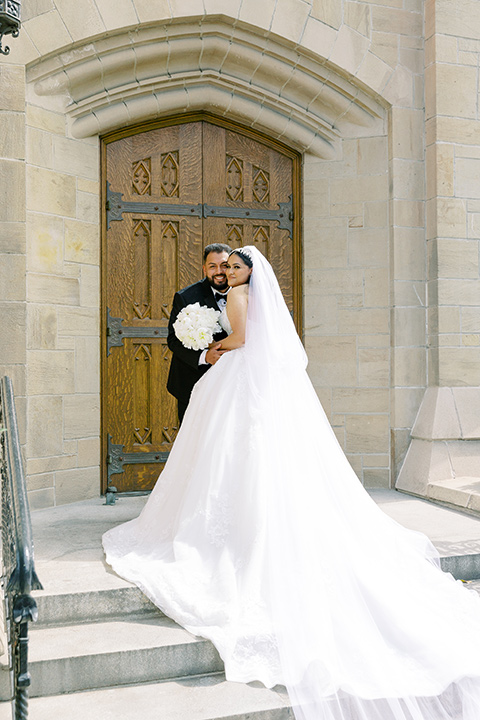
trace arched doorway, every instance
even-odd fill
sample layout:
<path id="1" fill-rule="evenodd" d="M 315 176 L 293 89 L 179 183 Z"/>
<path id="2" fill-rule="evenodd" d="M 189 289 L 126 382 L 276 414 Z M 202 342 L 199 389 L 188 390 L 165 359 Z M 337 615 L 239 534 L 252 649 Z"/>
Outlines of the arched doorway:
<path id="1" fill-rule="evenodd" d="M 175 402 L 165 389 L 170 357 L 166 341 L 168 319 L 174 292 L 200 279 L 203 247 L 212 242 L 225 242 L 234 247 L 255 243 L 272 263 L 296 323 L 301 333 L 301 274 L 299 221 L 300 157 L 295 151 L 245 128 L 205 115 L 194 115 L 115 133 L 103 138 L 103 165 L 105 192 L 102 260 L 104 339 L 102 371 L 102 398 L 103 490 L 114 484 L 120 493 L 151 490 L 175 439 L 178 427 Z"/>

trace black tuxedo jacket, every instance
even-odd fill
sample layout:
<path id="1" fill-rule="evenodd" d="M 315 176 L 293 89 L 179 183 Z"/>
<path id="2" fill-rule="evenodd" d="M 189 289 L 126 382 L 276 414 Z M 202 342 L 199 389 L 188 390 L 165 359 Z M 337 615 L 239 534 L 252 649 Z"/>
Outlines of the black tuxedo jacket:
<path id="1" fill-rule="evenodd" d="M 205 278 L 178 292 L 174 295 L 172 310 L 169 321 L 167 343 L 172 353 L 172 357 L 167 384 L 167 390 L 175 397 L 182 402 L 188 403 L 194 385 L 210 367 L 210 365 L 197 365 L 202 351 L 185 348 L 175 334 L 173 325 L 180 311 L 188 305 L 196 303 L 219 310 L 213 294 L 210 283 Z M 228 335 L 224 332 L 214 335 L 214 340 L 220 340 Z"/>

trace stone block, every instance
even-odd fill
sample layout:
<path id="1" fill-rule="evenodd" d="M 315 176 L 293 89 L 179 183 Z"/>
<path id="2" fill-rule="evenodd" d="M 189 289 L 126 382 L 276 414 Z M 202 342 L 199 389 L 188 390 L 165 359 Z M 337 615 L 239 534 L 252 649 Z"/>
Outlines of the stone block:
<path id="1" fill-rule="evenodd" d="M 360 452 L 365 453 L 370 451 L 376 453 L 385 453 L 389 451 L 389 441 L 390 437 L 389 418 L 388 414 L 368 415 L 369 414 L 347 415 L 345 424 L 346 436 L 346 448 L 347 452 Z"/>
<path id="2" fill-rule="evenodd" d="M 395 388 L 394 392 L 393 403 L 392 424 L 397 428 L 406 428 L 411 429 L 417 416 L 424 394 L 424 388 Z"/>
<path id="3" fill-rule="evenodd" d="M 393 182 L 393 196 L 396 198 L 419 201 L 424 199 L 425 193 L 425 170 L 423 162 L 394 158 L 392 162 Z"/>
<path id="4" fill-rule="evenodd" d="M 355 2 L 351 2 L 347 1 L 344 6 L 344 21 L 349 27 L 370 39 L 370 9 L 368 5 Z"/>
<path id="5" fill-rule="evenodd" d="M 64 221 L 59 217 L 36 213 L 28 213 L 27 220 L 28 268 L 30 272 L 61 274 L 63 269 Z"/>
<path id="6" fill-rule="evenodd" d="M 452 392 L 455 404 L 458 414 L 461 431 L 461 439 L 480 439 L 480 387 L 453 387 Z"/>
<path id="7" fill-rule="evenodd" d="M 98 394 L 90 394 L 86 395 L 72 395 L 64 397 L 64 430 L 66 439 L 76 439 L 99 436 L 100 428 L 100 402 Z"/>
<path id="8" fill-rule="evenodd" d="M 25 303 L 13 302 L 0 302 L 0 312 L 3 340 L 0 344 L 0 364 L 21 364 L 25 363 L 26 357 L 25 336 L 26 324 L 26 316 Z"/>
<path id="9" fill-rule="evenodd" d="M 358 353 L 358 379 L 359 385 L 370 387 L 382 387 L 386 388 L 390 386 L 390 348 L 359 348 Z"/>
<path id="10" fill-rule="evenodd" d="M 479 306 L 480 284 L 480 280 L 468 279 L 463 280 L 447 278 L 439 278 L 438 283 L 438 303 L 441 305 L 450 305 Z"/>
<path id="11" fill-rule="evenodd" d="M 5 301 L 23 301 L 26 299 L 25 278 L 25 256 L 9 254 L 2 257 L 0 265 L 0 298 Z"/>
<path id="12" fill-rule="evenodd" d="M 25 160 L 25 119 L 24 114 L 8 111 L 0 112 L 0 157 L 8 159 Z"/>
<path id="13" fill-rule="evenodd" d="M 44 168 L 53 169 L 53 137 L 50 133 L 31 127 L 27 127 L 26 142 L 26 154 L 27 162 L 32 165 L 37 165 Z"/>
<path id="14" fill-rule="evenodd" d="M 55 475 L 55 494 L 56 504 L 59 505 L 86 500 L 90 498 L 98 497 L 100 493 L 100 468 L 78 468 L 73 470 L 58 471 Z"/>
<path id="15" fill-rule="evenodd" d="M 333 412 L 350 414 L 358 412 L 363 414 L 368 413 L 385 413 L 389 412 L 390 401 L 388 388 L 342 388 L 334 387 L 332 391 L 332 408 Z"/>
<path id="16" fill-rule="evenodd" d="M 41 489 L 50 488 L 54 488 L 54 477 L 53 473 L 44 473 L 46 474 L 29 475 L 27 478 L 27 491 L 37 490 Z"/>
<path id="17" fill-rule="evenodd" d="M 27 459 L 27 471 L 28 475 L 43 474 L 53 472 L 57 470 L 61 470 L 73 468 L 77 466 L 76 441 L 69 441 L 75 443 L 74 454 L 66 454 L 58 456 L 53 456 L 41 458 Z M 63 449 L 68 444 L 68 441 L 63 443 Z"/>
<path id="18" fill-rule="evenodd" d="M 388 178 L 387 174 L 380 174 L 362 177 L 362 181 L 359 182 L 358 177 L 350 178 L 332 179 L 330 186 L 330 200 L 332 204 L 344 202 L 345 198 L 348 198 L 350 202 L 363 202 L 387 200 L 388 196 Z"/>
<path id="19" fill-rule="evenodd" d="M 304 189 L 304 199 L 303 197 L 305 215 L 310 218 L 316 218 L 330 215 L 329 214 L 329 181 L 316 179 L 315 181 L 310 180 L 305 182 Z"/>
<path id="20" fill-rule="evenodd" d="M 138 18 L 132 0 L 116 0 L 115 4 L 105 3 L 98 3 L 97 7 L 105 27 L 109 30 L 138 25 Z"/>
<path id="21" fill-rule="evenodd" d="M 364 83 L 375 92 L 381 93 L 383 89 L 393 73 L 392 67 L 370 52 L 368 52 L 361 64 L 356 74 L 358 80 Z"/>
<path id="22" fill-rule="evenodd" d="M 74 358 L 73 353 L 64 351 L 34 350 L 30 350 L 27 355 L 28 366 L 27 385 L 27 395 L 39 395 L 73 393 L 75 391 L 74 378 Z"/>
<path id="23" fill-rule="evenodd" d="M 388 310 L 380 308 L 339 308 L 338 316 L 339 330 L 341 334 L 383 333 L 389 331 L 389 314 Z"/>
<path id="24" fill-rule="evenodd" d="M 78 445 L 78 450 L 77 461 L 78 467 L 93 467 L 91 466 L 100 467 L 100 438 L 91 437 L 93 438 L 80 439 L 77 443 Z"/>
<path id="25" fill-rule="evenodd" d="M 35 211 L 70 217 L 75 217 L 76 211 L 76 184 L 75 177 L 34 166 L 27 166 L 27 194 L 29 209 Z"/>
<path id="26" fill-rule="evenodd" d="M 357 342 L 359 348 L 365 347 L 366 348 L 383 348 L 390 347 L 390 333 L 384 333 L 382 334 L 378 333 L 373 335 L 361 335 L 357 336 Z"/>
<path id="27" fill-rule="evenodd" d="M 98 266 L 91 266 L 85 265 L 81 267 L 80 294 L 80 304 L 84 307 L 90 307 L 99 308 L 100 302 L 100 272 Z"/>
<path id="28" fill-rule="evenodd" d="M 95 308 L 59 308 L 58 313 L 58 329 L 59 335 L 76 336 L 86 335 L 98 337 L 99 333 L 99 311 Z"/>
<path id="29" fill-rule="evenodd" d="M 65 133 L 65 115 L 60 113 L 53 112 L 49 110 L 29 104 L 26 107 L 26 119 L 27 125 L 51 133 L 62 135 Z"/>
<path id="30" fill-rule="evenodd" d="M 477 68 L 439 63 L 436 66 L 436 109 L 438 115 L 442 115 L 472 119 L 476 117 Z"/>
<path id="31" fill-rule="evenodd" d="M 2 364 L 0 367 L 0 377 L 7 376 L 11 378 L 15 398 L 26 395 L 26 368 L 24 364 Z"/>
<path id="32" fill-rule="evenodd" d="M 405 35 L 411 37 L 421 37 L 423 34 L 423 14 L 419 12 L 411 12 L 393 7 L 384 7 L 376 4 L 371 7 L 372 13 L 372 31 L 388 33 L 393 31 L 401 35 Z"/>
<path id="33" fill-rule="evenodd" d="M 420 228 L 395 228 L 393 249 L 394 257 L 394 274 L 395 280 L 402 280 L 417 281 L 425 279 L 425 256 L 424 231 Z"/>
<path id="34" fill-rule="evenodd" d="M 77 192 L 77 219 L 78 219 L 86 223 L 95 223 L 98 225 L 100 222 L 100 208 L 99 197 L 90 193 Z"/>
<path id="35" fill-rule="evenodd" d="M 399 36 L 393 33 L 387 32 L 379 32 L 375 31 L 371 33 L 371 40 L 370 51 L 381 59 L 391 67 L 394 68 L 398 64 L 399 44 Z"/>
<path id="36" fill-rule="evenodd" d="M 455 161 L 455 185 L 456 195 L 461 197 L 476 198 L 480 198 L 480 158 L 458 157 Z"/>
<path id="37" fill-rule="evenodd" d="M 303 35 L 304 28 L 311 11 L 310 6 L 303 3 L 293 2 L 290 0 L 284 0 L 283 4 L 277 4 L 273 17 L 271 28 L 271 32 L 279 35 L 295 43 L 300 43 Z M 214 0 L 220 3 L 221 7 L 225 7 L 223 0 Z"/>
<path id="38" fill-rule="evenodd" d="M 0 66 L 0 86 L 2 90 L 0 98 L 0 110 L 23 112 L 25 111 L 25 69 L 20 65 L 8 65 L 3 62 Z"/>
<path id="39" fill-rule="evenodd" d="M 387 228 L 370 228 L 366 229 L 360 228 L 350 228 L 348 234 L 348 262 L 349 266 L 372 267 L 388 267 L 388 262 L 389 238 Z"/>
<path id="40" fill-rule="evenodd" d="M 461 313 L 460 315 L 461 308 L 457 307 L 446 307 L 442 306 L 437 309 L 438 320 L 437 321 L 437 327 L 436 331 L 442 333 L 459 333 L 461 329 Z"/>
<path id="41" fill-rule="evenodd" d="M 399 306 L 425 307 L 426 303 L 426 287 L 424 282 L 394 281 L 394 305 Z"/>
<path id="42" fill-rule="evenodd" d="M 311 15 L 313 17 L 327 25 L 338 30 L 342 23 L 342 6 L 335 0 L 312 0 Z"/>
<path id="43" fill-rule="evenodd" d="M 30 302 L 44 303 L 64 305 L 79 305 L 79 282 L 75 278 L 55 276 L 51 275 L 30 273 L 28 277 L 27 288 L 27 297 Z"/>
<path id="44" fill-rule="evenodd" d="M 99 265 L 99 224 L 87 223 L 74 220 L 65 220 L 65 259 L 71 262 Z"/>
<path id="45" fill-rule="evenodd" d="M 332 52 L 331 52 L 329 60 L 350 73 L 355 74 L 359 68 L 368 50 L 369 44 L 369 40 L 346 25 L 342 25 L 339 30 L 337 36 Z"/>
<path id="46" fill-rule="evenodd" d="M 461 327 L 464 332 L 480 332 L 480 307 L 463 307 L 458 309 L 461 313 Z M 442 308 L 442 312 L 447 309 L 446 308 Z"/>
<path id="47" fill-rule="evenodd" d="M 363 272 L 359 269 L 336 269 L 314 270 L 305 270 L 305 295 L 323 295 L 342 294 L 346 291 L 349 293 L 363 293 Z"/>
<path id="48" fill-rule="evenodd" d="M 415 91 L 415 77 L 411 71 L 403 66 L 397 65 L 383 92 L 383 96 L 391 105 L 412 107 Z M 423 108 L 424 101 L 422 97 L 421 104 Z"/>
<path id="49" fill-rule="evenodd" d="M 469 347 L 453 348 L 443 347 L 438 349 L 439 365 L 439 373 L 441 383 L 448 386 L 476 386 L 480 385 L 480 373 L 479 350 L 475 347 Z"/>
<path id="50" fill-rule="evenodd" d="M 63 451 L 63 423 L 62 398 L 57 395 L 47 396 L 42 395 L 29 397 L 27 407 L 27 458 L 42 458 L 61 455 Z"/>
<path id="51" fill-rule="evenodd" d="M 364 468 L 389 468 L 390 460 L 390 456 L 387 454 L 365 454 L 362 459 L 362 463 Z"/>
<path id="52" fill-rule="evenodd" d="M 47 489 L 33 490 L 28 492 L 28 499 L 31 512 L 32 511 L 44 509 L 55 505 L 55 499 L 54 488 L 45 488 Z"/>
<path id="53" fill-rule="evenodd" d="M 106 28 L 94 0 L 84 0 L 81 5 L 69 2 L 69 0 L 56 0 L 56 5 L 62 20 L 74 42 L 86 38 L 105 32 Z"/>
<path id="54" fill-rule="evenodd" d="M 450 278 L 479 278 L 479 248 L 477 240 L 449 239 L 439 238 L 437 241 L 437 253 L 438 273 L 439 277 Z M 480 293 L 479 295 L 479 305 L 480 303 Z"/>
<path id="55" fill-rule="evenodd" d="M 335 29 L 317 19 L 311 15 L 307 21 L 301 41 L 301 46 L 318 54 L 325 58 L 329 57 L 335 42 L 337 33 Z M 251 4 L 259 4 L 252 0 L 247 0 Z M 254 22 L 258 25 L 257 21 Z"/>
<path id="56" fill-rule="evenodd" d="M 0 159 L 0 222 L 16 222 L 25 220 L 25 166 L 24 161 Z"/>
<path id="57" fill-rule="evenodd" d="M 356 351 L 356 337 L 336 336 L 306 337 L 306 348 L 309 359 L 309 374 L 315 387 L 348 386 L 355 386 L 357 382 Z"/>
<path id="58" fill-rule="evenodd" d="M 387 268 L 369 268 L 365 270 L 364 285 L 364 303 L 365 307 L 387 307 L 389 304 L 389 273 Z"/>
<path id="59" fill-rule="evenodd" d="M 75 337 L 75 392 L 80 393 L 100 393 L 100 341 L 98 337 Z"/>
<path id="60" fill-rule="evenodd" d="M 400 200 L 394 199 L 391 204 L 393 215 L 393 221 L 396 226 L 407 227 L 424 227 L 425 219 L 425 207 L 423 202 L 418 201 Z"/>
<path id="61" fill-rule="evenodd" d="M 136 11 L 140 22 L 143 23 L 153 21 L 170 20 L 171 14 L 169 0 L 158 0 L 154 3 L 149 0 L 133 0 Z"/>
<path id="62" fill-rule="evenodd" d="M 64 46 L 71 44 L 72 38 L 56 9 L 53 9 L 49 11 L 33 17 L 24 23 L 24 28 L 41 55 L 45 55 L 54 51 Z"/>
<path id="63" fill-rule="evenodd" d="M 305 307 L 304 328 L 306 336 L 314 335 L 331 334 L 336 333 L 338 329 L 337 322 L 337 299 L 333 296 L 306 296 L 305 301 Z"/>
<path id="64" fill-rule="evenodd" d="M 80 191 L 90 193 L 99 196 L 100 190 L 100 182 L 97 180 L 91 180 L 81 177 L 77 177 L 77 189 Z"/>
<path id="65" fill-rule="evenodd" d="M 390 470 L 387 468 L 364 468 L 363 473 L 363 484 L 365 488 L 390 488 Z"/>
<path id="66" fill-rule="evenodd" d="M 387 227 L 388 223 L 388 205 L 384 202 L 368 202 L 364 204 L 364 226 L 370 228 L 374 228 Z"/>
<path id="67" fill-rule="evenodd" d="M 72 174 L 94 180 L 98 179 L 99 157 L 99 152 L 98 147 L 82 141 L 56 136 L 53 139 L 54 167 L 56 171 L 64 173 Z"/>
<path id="68" fill-rule="evenodd" d="M 320 228 L 318 220 L 313 220 L 305 223 L 305 232 L 309 239 L 305 252 L 308 257 L 308 267 L 313 269 L 334 268 L 342 268 L 347 266 L 347 230 L 346 226 L 340 227 L 332 227 Z"/>
<path id="69" fill-rule="evenodd" d="M 426 311 L 424 308 L 410 307 L 396 307 L 393 312 L 394 314 L 394 340 L 395 346 L 425 346 L 427 330 L 426 321 Z"/>
<path id="70" fill-rule="evenodd" d="M 401 348 L 395 348 L 393 378 L 395 386 L 406 387 L 417 386 L 424 387 L 426 384 L 426 352 L 425 348 Z"/>
<path id="71" fill-rule="evenodd" d="M 409 108 L 393 108 L 391 115 L 391 149 L 393 157 L 418 161 L 423 161 L 424 152 L 423 143 L 423 135 L 424 115 L 422 111 Z"/>
<path id="72" fill-rule="evenodd" d="M 24 254 L 26 246 L 25 235 L 25 222 L 0 222 L 0 255 L 12 254 Z"/>
<path id="73" fill-rule="evenodd" d="M 56 348 L 57 331 L 57 315 L 56 308 L 49 305 L 37 305 L 29 302 L 27 313 L 27 346 L 29 349 L 48 350 L 52 350 Z"/>

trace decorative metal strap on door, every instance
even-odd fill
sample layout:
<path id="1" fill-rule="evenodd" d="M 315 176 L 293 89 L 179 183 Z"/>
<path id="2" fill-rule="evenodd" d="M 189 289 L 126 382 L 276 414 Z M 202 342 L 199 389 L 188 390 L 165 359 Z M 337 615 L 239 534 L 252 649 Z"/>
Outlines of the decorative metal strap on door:
<path id="1" fill-rule="evenodd" d="M 124 339 L 128 337 L 133 338 L 166 338 L 168 334 L 168 327 L 162 327 L 128 326 L 123 325 L 124 319 L 110 316 L 110 308 L 107 308 L 107 326 L 106 330 L 107 338 L 107 356 L 109 356 L 112 347 L 121 347 Z"/>
<path id="2" fill-rule="evenodd" d="M 106 202 L 107 224 L 109 230 L 111 221 L 123 221 L 123 212 L 143 214 L 172 215 L 198 217 L 205 218 L 212 217 L 235 218 L 261 220 L 270 220 L 278 222 L 279 229 L 287 229 L 292 239 L 293 225 L 293 205 L 292 194 L 287 202 L 277 204 L 279 210 L 273 210 L 262 208 L 252 208 L 221 206 L 213 206 L 206 204 L 187 205 L 130 201 L 124 201 L 122 193 L 112 191 L 107 181 L 107 198 Z"/>

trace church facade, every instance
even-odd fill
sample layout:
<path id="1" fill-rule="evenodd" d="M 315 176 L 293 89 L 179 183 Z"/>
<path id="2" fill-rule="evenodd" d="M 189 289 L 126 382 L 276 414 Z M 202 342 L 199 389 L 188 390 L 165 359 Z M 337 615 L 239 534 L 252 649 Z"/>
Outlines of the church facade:
<path id="1" fill-rule="evenodd" d="M 172 402 L 163 389 L 168 358 L 164 331 L 174 291 L 201 276 L 201 249 L 210 242 L 255 243 L 271 259 L 308 352 L 310 377 L 342 447 L 365 487 L 391 487 L 475 509 L 477 483 L 480 488 L 480 131 L 479 100 L 480 8 L 475 0 L 116 0 L 22 0 L 22 31 L 0 63 L 0 299 L 1 315 L 0 372 L 13 378 L 32 509 L 95 497 L 112 487 L 131 493 L 149 488 L 161 469 L 178 429 Z M 295 453 L 295 425 L 290 438 Z"/>

